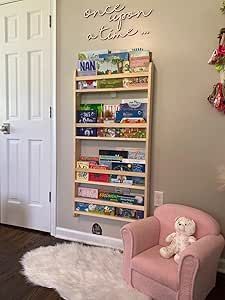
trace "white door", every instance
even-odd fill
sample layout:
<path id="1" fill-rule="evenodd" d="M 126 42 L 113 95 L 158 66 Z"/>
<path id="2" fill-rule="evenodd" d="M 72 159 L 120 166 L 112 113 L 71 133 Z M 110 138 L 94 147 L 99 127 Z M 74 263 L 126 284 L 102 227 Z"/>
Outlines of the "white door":
<path id="1" fill-rule="evenodd" d="M 0 121 L 10 124 L 10 134 L 0 133 L 0 184 L 1 212 L 1 223 L 50 232 L 50 205 L 49 200 L 51 173 L 51 122 L 49 113 L 51 100 L 50 29 L 49 24 L 50 0 L 19 0 L 0 6 Z"/>

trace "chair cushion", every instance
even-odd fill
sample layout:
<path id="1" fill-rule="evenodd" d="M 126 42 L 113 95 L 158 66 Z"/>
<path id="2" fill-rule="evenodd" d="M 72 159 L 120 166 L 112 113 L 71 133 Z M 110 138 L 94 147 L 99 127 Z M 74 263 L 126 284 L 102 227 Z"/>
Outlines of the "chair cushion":
<path id="1" fill-rule="evenodd" d="M 188 206 L 173 204 L 166 204 L 156 209 L 154 214 L 160 222 L 160 229 L 161 227 L 159 243 L 160 245 L 164 245 L 168 244 L 165 241 L 166 236 L 175 231 L 174 226 L 175 218 L 184 216 L 194 220 L 196 224 L 196 230 L 195 237 L 198 239 L 208 235 L 220 235 L 220 227 L 217 221 L 212 217 L 208 214 L 202 211 Z"/>
<path id="2" fill-rule="evenodd" d="M 153 280 L 158 282 L 165 286 L 166 286 L 175 291 L 179 290 L 178 289 L 178 265 L 174 262 L 173 258 L 169 259 L 165 259 L 160 256 L 159 251 L 161 246 L 157 245 L 141 253 L 133 258 L 131 262 L 131 268 L 137 272 Z"/>

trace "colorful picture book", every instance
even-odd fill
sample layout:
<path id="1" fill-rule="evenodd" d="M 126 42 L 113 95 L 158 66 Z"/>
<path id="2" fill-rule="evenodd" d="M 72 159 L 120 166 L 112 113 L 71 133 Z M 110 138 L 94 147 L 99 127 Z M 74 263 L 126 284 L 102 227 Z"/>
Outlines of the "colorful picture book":
<path id="1" fill-rule="evenodd" d="M 129 53 L 127 52 L 116 52 L 118 53 L 100 54 L 97 63 L 97 74 L 99 75 L 112 74 L 124 73 L 129 72 Z"/>

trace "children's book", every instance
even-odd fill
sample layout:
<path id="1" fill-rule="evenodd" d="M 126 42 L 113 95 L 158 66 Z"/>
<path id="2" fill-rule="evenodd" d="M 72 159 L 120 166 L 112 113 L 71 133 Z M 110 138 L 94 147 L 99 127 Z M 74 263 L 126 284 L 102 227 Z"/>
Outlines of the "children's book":
<path id="1" fill-rule="evenodd" d="M 104 79 L 100 80 L 97 80 L 97 88 L 101 89 L 104 88 L 122 88 L 123 86 L 123 79 Z"/>
<path id="2" fill-rule="evenodd" d="M 106 54 L 101 54 L 99 55 L 99 59 L 97 62 L 97 74 L 100 75 L 109 74 L 113 74 L 124 73 L 129 72 L 129 53 L 127 52 L 118 52 L 114 53 Z"/>
<path id="3" fill-rule="evenodd" d="M 139 49 L 132 49 L 134 50 L 130 51 L 130 68 L 131 72 L 148 72 L 149 70 L 149 64 L 152 58 L 152 53 L 147 50 Z"/>
<path id="4" fill-rule="evenodd" d="M 97 81 L 95 80 L 87 80 L 83 81 L 79 81 L 78 84 L 78 89 L 95 89 L 97 86 Z"/>
<path id="5" fill-rule="evenodd" d="M 133 184 L 133 180 L 132 176 L 130 176 L 120 175 L 118 172 L 118 175 L 111 175 L 110 179 L 112 183 L 116 183 Z M 132 164 L 128 164 L 119 162 L 112 162 L 112 170 L 123 171 L 132 172 Z"/>
<path id="6" fill-rule="evenodd" d="M 80 104 L 80 111 L 97 111 L 97 116 L 98 118 L 102 118 L 103 117 L 104 105 L 105 104 Z"/>
<path id="7" fill-rule="evenodd" d="M 96 61 L 92 60 L 78 60 L 77 65 L 77 75 L 80 76 L 87 76 L 96 75 L 97 71 L 97 66 Z"/>
<path id="8" fill-rule="evenodd" d="M 77 123 L 97 123 L 97 111 L 91 110 L 89 111 L 78 111 L 77 114 Z"/>
<path id="9" fill-rule="evenodd" d="M 97 128 L 77 128 L 77 136 L 83 136 L 96 137 L 97 135 Z"/>
<path id="10" fill-rule="evenodd" d="M 105 49 L 101 50 L 97 50 L 89 51 L 83 51 L 79 53 L 78 54 L 78 59 L 82 61 L 85 60 L 98 60 L 100 54 L 108 54 L 109 52 L 109 50 Z"/>
<path id="11" fill-rule="evenodd" d="M 89 179 L 89 173 L 85 172 L 85 170 L 86 169 L 90 168 L 89 167 L 89 162 L 77 161 L 77 168 L 82 169 L 84 170 L 82 173 L 82 171 L 78 172 L 77 173 L 77 180 L 84 181 L 82 182 L 87 182 Z"/>

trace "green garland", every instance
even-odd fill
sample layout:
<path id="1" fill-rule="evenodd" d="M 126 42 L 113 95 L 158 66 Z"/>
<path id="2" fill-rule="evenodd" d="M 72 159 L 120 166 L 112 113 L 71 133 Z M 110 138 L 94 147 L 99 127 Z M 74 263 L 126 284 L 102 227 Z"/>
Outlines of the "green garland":
<path id="1" fill-rule="evenodd" d="M 225 15 L 225 0 L 224 0 L 220 9 L 223 15 L 224 13 Z"/>

